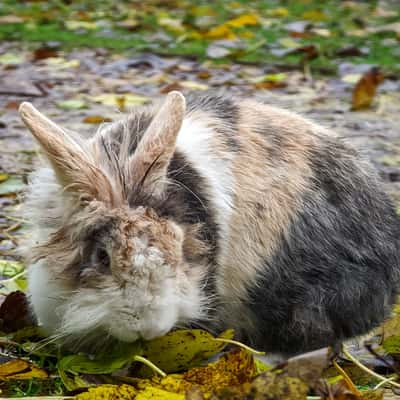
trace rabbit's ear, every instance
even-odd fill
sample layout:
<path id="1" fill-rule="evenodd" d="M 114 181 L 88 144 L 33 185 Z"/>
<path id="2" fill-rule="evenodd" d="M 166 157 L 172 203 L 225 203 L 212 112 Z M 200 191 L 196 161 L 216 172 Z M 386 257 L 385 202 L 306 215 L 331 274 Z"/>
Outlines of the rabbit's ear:
<path id="1" fill-rule="evenodd" d="M 23 102 L 19 108 L 19 112 L 23 121 L 30 130 L 40 145 L 45 154 L 49 160 L 54 170 L 58 180 L 65 190 L 76 193 L 83 199 L 89 201 L 95 199 L 108 202 L 112 202 L 113 195 L 111 186 L 109 181 L 102 171 L 96 167 L 82 147 L 69 135 L 60 127 L 43 115 L 28 102 Z"/>
<path id="2" fill-rule="evenodd" d="M 165 101 L 155 116 L 141 139 L 135 152 L 131 157 L 129 161 L 129 174 L 132 178 L 132 185 L 140 188 L 142 185 L 145 190 L 150 190 L 154 194 L 159 194 L 163 189 L 166 179 L 167 169 L 175 150 L 177 137 L 182 125 L 186 107 L 185 97 L 179 91 L 172 91 L 167 96 Z"/>

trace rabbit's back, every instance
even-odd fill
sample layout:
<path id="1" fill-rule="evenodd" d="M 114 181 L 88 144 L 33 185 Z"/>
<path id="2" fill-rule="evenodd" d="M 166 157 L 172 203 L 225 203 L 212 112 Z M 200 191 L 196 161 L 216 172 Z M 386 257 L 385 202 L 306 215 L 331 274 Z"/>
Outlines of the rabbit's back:
<path id="1" fill-rule="evenodd" d="M 378 325 L 389 312 L 397 294 L 400 265 L 400 224 L 391 203 L 384 193 L 373 169 L 353 148 L 329 131 L 295 114 L 248 100 L 237 101 L 221 96 L 203 96 L 188 97 L 188 110 L 177 140 L 177 147 L 168 172 L 170 184 L 166 198 L 154 207 L 159 213 L 172 216 L 180 223 L 202 223 L 201 239 L 209 249 L 207 262 L 209 266 L 207 284 L 208 295 L 215 299 L 210 327 L 233 327 L 243 339 L 262 349 L 292 353 L 336 343 L 345 338 L 361 334 Z M 132 139 L 129 144 L 133 153 L 142 131 L 151 123 L 152 111 L 146 110 L 127 119 L 124 126 Z M 123 130 L 115 125 L 106 134 L 120 134 Z"/>

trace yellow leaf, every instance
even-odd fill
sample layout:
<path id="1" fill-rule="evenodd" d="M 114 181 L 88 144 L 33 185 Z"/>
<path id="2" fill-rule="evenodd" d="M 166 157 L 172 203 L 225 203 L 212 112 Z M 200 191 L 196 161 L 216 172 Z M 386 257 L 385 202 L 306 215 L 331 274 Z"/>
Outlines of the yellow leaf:
<path id="1" fill-rule="evenodd" d="M 87 392 L 82 393 L 75 396 L 75 400 L 115 400 L 117 399 L 122 400 L 130 400 L 134 398 L 137 399 L 136 395 L 138 392 L 133 386 L 125 385 L 103 385 L 93 388 L 89 388 Z"/>
<path id="2" fill-rule="evenodd" d="M 211 29 L 203 36 L 210 39 L 219 39 L 232 40 L 236 39 L 236 34 L 232 30 L 232 28 L 241 28 L 247 26 L 251 26 L 258 25 L 259 21 L 258 17 L 253 14 L 244 14 L 236 18 L 229 20 L 226 22 Z"/>
<path id="3" fill-rule="evenodd" d="M 149 360 L 166 373 L 185 370 L 195 365 L 199 365 L 200 362 L 207 359 L 221 351 L 227 345 L 214 340 L 213 336 L 205 331 L 197 329 L 191 330 L 180 330 L 171 332 L 164 336 L 144 343 L 142 356 Z M 233 336 L 233 331 L 229 330 L 219 336 L 230 340 Z M 145 373 L 146 369 L 142 366 L 142 372 Z"/>
<path id="4" fill-rule="evenodd" d="M 0 380 L 9 380 L 18 379 L 20 380 L 36 378 L 40 379 L 44 379 L 48 377 L 47 372 L 31 364 L 24 360 L 16 359 L 7 362 L 0 365 Z"/>
<path id="5" fill-rule="evenodd" d="M 166 17 L 162 17 L 158 19 L 158 24 L 161 26 L 166 28 L 171 31 L 176 33 L 180 33 L 185 32 L 185 28 L 183 25 L 181 20 L 174 18 Z"/>
<path id="6" fill-rule="evenodd" d="M 211 29 L 204 35 L 206 38 L 213 39 L 221 39 L 232 40 L 236 39 L 236 34 L 231 31 L 230 27 L 225 24 L 222 24 Z"/>
<path id="7" fill-rule="evenodd" d="M 226 22 L 226 26 L 227 25 L 234 28 L 241 28 L 245 26 L 251 26 L 258 25 L 259 21 L 257 16 L 253 14 L 244 14 L 236 18 L 230 20 Z"/>
<path id="8" fill-rule="evenodd" d="M 182 81 L 184 82 L 180 82 L 180 86 L 192 90 L 206 90 L 208 89 L 208 85 L 204 84 L 194 81 Z"/>
<path id="9" fill-rule="evenodd" d="M 195 16 L 213 16 L 216 14 L 214 9 L 211 7 L 207 5 L 198 5 L 200 6 L 195 6 L 190 9 L 190 13 Z"/>
<path id="10" fill-rule="evenodd" d="M 279 39 L 279 43 L 284 47 L 290 49 L 295 49 L 299 47 L 299 43 L 292 39 L 293 38 L 288 37 L 287 38 L 283 38 Z"/>
<path id="11" fill-rule="evenodd" d="M 355 84 L 361 79 L 362 75 L 358 73 L 352 73 L 354 74 L 349 74 L 342 76 L 341 80 L 346 83 L 353 84 Z"/>
<path id="12" fill-rule="evenodd" d="M 9 175 L 5 173 L 0 173 L 0 182 L 2 182 L 6 181 L 9 177 Z"/>
<path id="13" fill-rule="evenodd" d="M 112 122 L 112 119 L 107 117 L 105 117 L 98 115 L 94 115 L 92 116 L 88 116 L 83 119 L 84 124 L 85 123 L 92 124 L 99 124 L 105 122 Z"/>
<path id="14" fill-rule="evenodd" d="M 224 355 L 217 361 L 206 366 L 202 367 L 193 368 L 182 374 L 173 374 L 161 379 L 157 377 L 157 381 L 153 379 L 152 385 L 158 387 L 171 393 L 177 393 L 184 394 L 189 392 L 198 391 L 204 394 L 204 398 L 208 398 L 214 393 L 218 393 L 232 387 L 238 387 L 242 390 L 241 386 L 250 383 L 259 372 L 252 356 L 249 352 L 243 349 L 239 349 L 228 353 Z M 141 389 L 148 385 L 143 379 L 144 385 L 137 385 Z"/>
<path id="15" fill-rule="evenodd" d="M 325 21 L 327 18 L 327 16 L 322 12 L 318 10 L 310 10 L 312 11 L 307 11 L 302 14 L 302 18 L 304 18 L 304 19 L 318 22 Z"/>
<path id="16" fill-rule="evenodd" d="M 4 363 L 0 365 L 0 376 L 3 377 L 21 372 L 29 368 L 29 363 L 26 361 L 18 359 L 14 360 L 12 360 Z"/>
<path id="17" fill-rule="evenodd" d="M 358 82 L 355 87 L 353 91 L 352 98 L 352 110 L 357 110 L 367 108 L 371 105 L 375 95 L 377 87 L 384 79 L 383 74 L 377 68 L 373 68 L 363 76 Z"/>
<path id="18" fill-rule="evenodd" d="M 80 61 L 75 59 L 71 60 L 67 60 L 61 57 L 50 57 L 44 60 L 44 61 L 47 65 L 55 68 L 56 69 L 63 70 L 61 69 L 75 68 L 79 67 L 80 63 Z"/>
<path id="19" fill-rule="evenodd" d="M 44 379 L 48 378 L 48 375 L 46 371 L 35 366 L 30 366 L 30 370 L 26 372 L 20 373 L 10 376 L 6 377 L 7 380 L 14 379 L 14 380 L 18 380 L 33 379 L 33 378 L 40 379 Z"/>
<path id="20" fill-rule="evenodd" d="M 185 400 L 185 395 L 171 392 L 155 387 L 151 386 L 147 386 L 144 390 L 140 392 L 136 395 L 135 400 Z"/>
<path id="21" fill-rule="evenodd" d="M 65 20 L 65 25 L 68 30 L 76 30 L 80 29 L 91 30 L 97 29 L 98 26 L 96 22 L 83 21 L 67 20 L 66 22 Z"/>
<path id="22" fill-rule="evenodd" d="M 106 93 L 96 96 L 88 96 L 89 99 L 95 102 L 110 106 L 118 107 L 118 108 L 122 109 L 128 106 L 134 106 L 143 104 L 151 100 L 147 97 L 139 95 L 127 94 L 122 94 Z"/>
<path id="23" fill-rule="evenodd" d="M 278 7 L 270 10 L 267 10 L 267 15 L 271 17 L 285 17 L 289 15 L 289 12 L 287 8 L 282 7 Z"/>

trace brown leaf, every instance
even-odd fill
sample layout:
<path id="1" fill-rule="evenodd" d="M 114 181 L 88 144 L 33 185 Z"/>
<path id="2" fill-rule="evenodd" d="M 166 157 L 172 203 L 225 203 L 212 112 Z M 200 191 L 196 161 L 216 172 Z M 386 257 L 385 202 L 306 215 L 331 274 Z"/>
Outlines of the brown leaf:
<path id="1" fill-rule="evenodd" d="M 34 61 L 40 60 L 53 57 L 57 57 L 58 55 L 57 51 L 54 49 L 46 47 L 42 47 L 37 49 L 33 52 L 33 57 Z"/>
<path id="2" fill-rule="evenodd" d="M 321 377 L 324 370 L 328 368 L 330 363 L 331 356 L 331 352 L 330 348 L 326 347 L 321 349 L 306 353 L 293 357 L 288 360 L 287 369 L 289 376 L 296 377 L 307 383 L 310 387 L 314 387 Z"/>
<path id="3" fill-rule="evenodd" d="M 173 82 L 165 86 L 160 89 L 160 93 L 166 94 L 172 91 L 178 90 L 176 91 L 181 91 L 183 88 L 180 84 L 179 82 Z"/>
<path id="4" fill-rule="evenodd" d="M 7 295 L 0 307 L 0 331 L 7 333 L 13 332 L 28 326 L 31 326 L 35 324 L 32 314 L 30 313 L 28 301 L 25 294 L 21 291 L 17 291 L 11 293 Z"/>
<path id="5" fill-rule="evenodd" d="M 303 53 L 304 55 L 301 61 L 303 64 L 316 58 L 319 56 L 319 52 L 316 46 L 314 45 L 305 45 L 307 46 L 298 47 L 291 51 L 290 54 L 294 54 Z"/>
<path id="6" fill-rule="evenodd" d="M 352 98 L 352 110 L 357 110 L 369 108 L 374 98 L 378 85 L 384 80 L 384 76 L 378 68 L 372 68 L 370 71 L 363 75 L 356 85 L 353 91 Z"/>

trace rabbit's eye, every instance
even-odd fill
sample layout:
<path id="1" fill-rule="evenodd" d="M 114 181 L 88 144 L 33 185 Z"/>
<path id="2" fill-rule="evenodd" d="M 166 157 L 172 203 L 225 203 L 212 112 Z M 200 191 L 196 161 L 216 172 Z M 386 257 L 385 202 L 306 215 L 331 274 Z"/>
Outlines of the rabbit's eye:
<path id="1" fill-rule="evenodd" d="M 110 260 L 109 256 L 107 252 L 104 248 L 100 247 L 95 250 L 95 263 L 104 267 L 107 267 L 107 269 L 110 265 Z"/>

